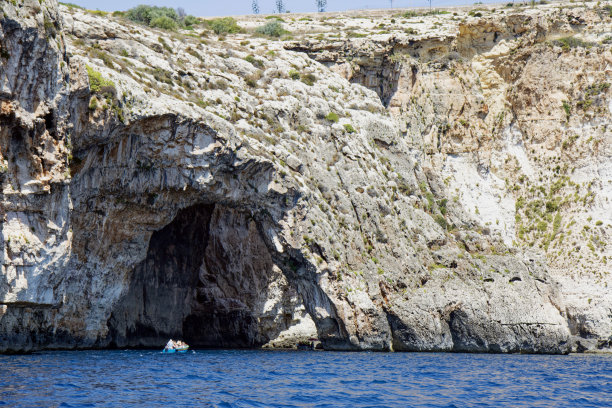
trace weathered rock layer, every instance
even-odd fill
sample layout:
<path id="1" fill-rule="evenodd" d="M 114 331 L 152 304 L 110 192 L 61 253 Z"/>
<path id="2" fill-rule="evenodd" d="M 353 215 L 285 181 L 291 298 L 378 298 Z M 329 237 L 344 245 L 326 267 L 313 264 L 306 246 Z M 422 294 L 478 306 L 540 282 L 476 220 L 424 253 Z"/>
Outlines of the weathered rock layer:
<path id="1" fill-rule="evenodd" d="M 521 14 L 460 25 L 458 34 L 436 39 L 318 43 L 311 41 L 286 46 L 241 34 L 223 41 L 148 29 L 118 18 L 57 6 L 56 1 L 25 1 L 2 5 L 0 93 L 0 150 L 2 197 L 0 300 L 0 351 L 24 351 L 46 348 L 159 347 L 170 337 L 180 337 L 196 347 L 287 347 L 316 336 L 326 349 L 375 350 L 565 353 L 573 348 L 609 348 L 610 320 L 609 271 L 604 254 L 588 259 L 594 270 L 586 278 L 562 266 L 580 264 L 578 252 L 561 262 L 550 254 L 564 249 L 559 233 L 571 241 L 567 213 L 574 211 L 578 220 L 594 206 L 609 210 L 609 133 L 608 87 L 598 88 L 585 112 L 566 118 L 561 99 L 533 77 L 542 63 L 557 61 L 560 51 L 543 45 L 548 32 L 575 29 L 574 23 L 548 25 L 545 11 L 538 18 Z M 583 208 L 563 201 L 562 189 L 574 189 L 570 173 L 536 161 L 568 149 L 558 146 L 570 130 L 601 140 L 595 152 L 572 150 L 578 175 L 595 160 L 603 179 L 589 184 Z M 608 80 L 609 45 L 566 60 L 580 85 Z M 539 192 L 537 182 L 564 183 L 531 207 L 518 205 Z M 611 220 L 601 218 L 599 242 L 605 253 Z M 524 207 L 548 224 L 529 230 Z M 536 92 L 550 96 L 527 102 Z M 519 164 L 531 182 L 520 180 Z M 535 110 L 551 118 L 535 117 Z"/>

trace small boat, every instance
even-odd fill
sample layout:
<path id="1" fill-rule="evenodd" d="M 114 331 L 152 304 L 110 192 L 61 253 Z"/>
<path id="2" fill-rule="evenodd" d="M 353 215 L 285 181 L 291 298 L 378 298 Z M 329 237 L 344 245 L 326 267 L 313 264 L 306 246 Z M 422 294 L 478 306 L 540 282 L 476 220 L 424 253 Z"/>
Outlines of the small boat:
<path id="1" fill-rule="evenodd" d="M 189 347 L 188 345 L 186 346 L 184 346 L 176 348 L 172 348 L 166 349 L 166 348 L 162 350 L 162 353 L 184 353 L 188 351 Z"/>
<path id="2" fill-rule="evenodd" d="M 166 346 L 162 351 L 162 353 L 184 353 L 188 351 L 189 347 L 190 346 L 181 341 L 175 342 L 171 339 Z"/>

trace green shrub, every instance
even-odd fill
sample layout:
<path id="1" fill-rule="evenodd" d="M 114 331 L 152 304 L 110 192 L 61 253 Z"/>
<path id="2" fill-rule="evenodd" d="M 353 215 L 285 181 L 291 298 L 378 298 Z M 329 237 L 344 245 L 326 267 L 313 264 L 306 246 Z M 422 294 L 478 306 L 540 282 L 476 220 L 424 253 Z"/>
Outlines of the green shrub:
<path id="1" fill-rule="evenodd" d="M 556 212 L 559 208 L 559 203 L 555 201 L 550 201 L 546 202 L 546 211 L 549 213 Z"/>
<path id="2" fill-rule="evenodd" d="M 450 12 L 445 10 L 440 10 L 434 9 L 423 13 L 423 17 L 424 16 L 441 15 L 450 14 Z"/>
<path id="3" fill-rule="evenodd" d="M 255 67 L 262 68 L 264 67 L 264 65 L 263 61 L 260 60 L 255 58 L 254 55 L 249 55 L 244 59 L 248 62 L 255 66 Z"/>
<path id="4" fill-rule="evenodd" d="M 325 118 L 330 121 L 334 123 L 337 123 L 339 120 L 339 116 L 335 113 L 334 112 L 330 112 Z"/>
<path id="5" fill-rule="evenodd" d="M 85 67 L 87 71 L 89 79 L 90 89 L 92 93 L 100 93 L 105 88 L 111 88 L 115 89 L 115 84 L 110 80 L 102 77 L 101 73 L 88 66 Z"/>
<path id="6" fill-rule="evenodd" d="M 344 124 L 344 128 L 346 132 L 351 134 L 357 132 L 351 124 Z"/>
<path id="7" fill-rule="evenodd" d="M 401 16 L 405 18 L 420 17 L 434 15 L 439 15 L 448 14 L 451 12 L 444 10 L 438 10 L 434 9 L 429 11 L 423 12 L 418 12 L 411 10 L 406 12 Z"/>
<path id="8" fill-rule="evenodd" d="M 75 8 L 80 9 L 84 9 L 84 7 L 77 5 L 73 3 L 61 2 L 58 3 L 62 5 L 63 5 L 71 9 Z"/>
<path id="9" fill-rule="evenodd" d="M 95 95 L 93 96 L 91 96 L 89 104 L 89 109 L 94 111 L 97 109 L 98 105 L 98 101 Z"/>
<path id="10" fill-rule="evenodd" d="M 149 26 L 155 28 L 160 28 L 166 30 L 176 30 L 178 25 L 176 21 L 167 16 L 162 16 L 154 18 L 150 23 Z"/>
<path id="11" fill-rule="evenodd" d="M 398 181 L 398 188 L 401 193 L 405 195 L 410 195 L 414 194 L 415 190 L 414 186 L 410 185 L 406 180 L 401 177 L 400 177 Z"/>
<path id="12" fill-rule="evenodd" d="M 201 61 L 203 60 L 202 57 L 197 51 L 190 47 L 187 47 L 187 49 L 185 51 L 188 53 Z"/>
<path id="13" fill-rule="evenodd" d="M 160 36 L 159 38 L 158 36 L 158 41 L 168 53 L 173 54 L 174 52 L 174 51 L 166 42 L 164 38 Z"/>
<path id="14" fill-rule="evenodd" d="M 152 27 L 160 28 L 170 30 L 174 30 L 180 27 L 186 27 L 191 28 L 191 26 L 198 24 L 199 20 L 195 17 L 190 15 L 182 15 L 174 9 L 167 7 L 162 7 L 143 5 L 139 5 L 125 12 L 124 16 L 130 20 L 136 22 Z"/>
<path id="15" fill-rule="evenodd" d="M 563 101 L 562 106 L 564 110 L 566 115 L 566 119 L 569 120 L 571 113 L 571 107 L 567 101 Z"/>
<path id="16" fill-rule="evenodd" d="M 447 229 L 448 225 L 446 220 L 443 215 L 437 214 L 435 216 L 435 221 L 445 230 Z"/>
<path id="17" fill-rule="evenodd" d="M 314 74 L 310 73 L 303 76 L 302 75 L 301 81 L 310 86 L 313 86 L 317 79 L 317 78 Z"/>
<path id="18" fill-rule="evenodd" d="M 553 225 L 553 235 L 556 235 L 559 230 L 561 226 L 562 217 L 561 216 L 559 213 L 557 213 L 554 218 Z"/>
<path id="19" fill-rule="evenodd" d="M 427 210 L 430 211 L 433 209 L 435 202 L 434 196 L 432 192 L 428 191 L 427 190 L 424 194 L 428 202 L 427 205 Z M 476 214 L 479 214 L 478 209 L 477 207 L 475 208 Z"/>
<path id="20" fill-rule="evenodd" d="M 235 19 L 230 17 L 226 17 L 222 18 L 219 18 L 205 21 L 211 30 L 213 30 L 217 35 L 226 34 L 232 34 L 237 33 L 241 30 Z"/>
<path id="21" fill-rule="evenodd" d="M 567 149 L 575 143 L 579 136 L 578 135 L 574 135 L 567 138 L 562 144 L 562 149 Z"/>
<path id="22" fill-rule="evenodd" d="M 348 38 L 363 38 L 368 37 L 368 34 L 355 32 L 353 31 L 349 31 L 347 35 Z"/>
<path id="23" fill-rule="evenodd" d="M 282 18 L 276 15 L 270 15 L 265 17 L 266 20 L 276 20 L 282 22 L 286 22 Z"/>
<path id="24" fill-rule="evenodd" d="M 438 204 L 439 209 L 442 215 L 446 215 L 447 211 L 447 207 L 448 199 L 447 200 L 446 198 L 439 201 Z"/>
<path id="25" fill-rule="evenodd" d="M 288 74 L 291 79 L 295 80 L 299 80 L 301 76 L 300 76 L 299 72 L 293 69 L 291 70 L 290 70 Z"/>
<path id="26" fill-rule="evenodd" d="M 578 38 L 569 36 L 571 37 L 564 37 L 554 41 L 553 42 L 554 45 L 559 46 L 566 51 L 570 49 L 580 47 L 585 48 L 589 48 L 593 46 L 593 43 L 587 42 Z"/>
<path id="27" fill-rule="evenodd" d="M 55 37 L 57 33 L 56 31 L 55 24 L 45 16 L 44 19 L 44 27 L 46 32 L 48 36 L 53 37 Z"/>
<path id="28" fill-rule="evenodd" d="M 190 28 L 199 24 L 200 22 L 200 20 L 198 18 L 191 15 L 188 15 L 184 18 L 183 23 L 185 27 Z"/>
<path id="29" fill-rule="evenodd" d="M 256 33 L 270 37 L 279 37 L 289 32 L 284 29 L 282 24 L 279 20 L 275 20 L 267 23 L 263 26 L 261 26 L 256 29 Z"/>
<path id="30" fill-rule="evenodd" d="M 160 7 L 144 5 L 140 5 L 126 11 L 125 15 L 129 20 L 147 25 L 149 25 L 155 19 L 161 17 L 167 17 L 178 23 L 179 17 L 175 10 L 171 8 L 167 7 Z"/>
<path id="31" fill-rule="evenodd" d="M 610 88 L 610 84 L 606 82 L 601 82 L 603 83 L 595 83 L 588 86 L 585 91 L 585 97 L 588 98 L 594 96 L 596 96 L 603 92 L 604 92 Z"/>

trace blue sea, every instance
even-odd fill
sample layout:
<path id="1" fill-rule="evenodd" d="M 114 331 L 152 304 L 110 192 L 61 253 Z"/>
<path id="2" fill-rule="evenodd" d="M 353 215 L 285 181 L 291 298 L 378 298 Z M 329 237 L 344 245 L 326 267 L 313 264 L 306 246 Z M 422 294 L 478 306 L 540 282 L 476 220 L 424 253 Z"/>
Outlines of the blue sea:
<path id="1" fill-rule="evenodd" d="M 131 351 L 94 351 L 44 352 L 27 355 L 0 356 L 0 406 L 17 407 L 445 407 L 612 407 L 612 355 L 579 355 L 557 356 L 420 353 L 352 353 L 330 352 L 207 350 L 178 354 L 163 354 L 158 351 Z"/>

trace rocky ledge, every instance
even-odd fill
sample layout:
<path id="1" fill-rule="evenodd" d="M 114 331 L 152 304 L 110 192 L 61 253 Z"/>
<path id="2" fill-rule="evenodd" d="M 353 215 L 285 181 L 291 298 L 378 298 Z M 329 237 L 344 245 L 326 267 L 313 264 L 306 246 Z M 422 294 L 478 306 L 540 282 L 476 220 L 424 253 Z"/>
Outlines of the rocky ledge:
<path id="1" fill-rule="evenodd" d="M 118 16 L 57 5 L 56 0 L 3 2 L 0 12 L 0 216 L 0 351 L 26 351 L 48 348 L 160 347 L 170 338 L 182 338 L 194 347 L 289 347 L 316 336 L 328 350 L 446 351 L 550 353 L 611 349 L 612 301 L 609 266 L 611 217 L 610 46 L 610 10 L 600 5 L 471 10 L 418 16 L 418 29 L 408 30 L 414 15 L 386 13 L 287 17 L 294 38 L 272 40 L 253 35 L 248 29 L 267 20 L 256 17 L 238 19 L 244 31 L 220 37 L 202 25 L 195 31 L 161 31 L 138 25 Z M 315 33 L 299 30 L 305 24 Z"/>

